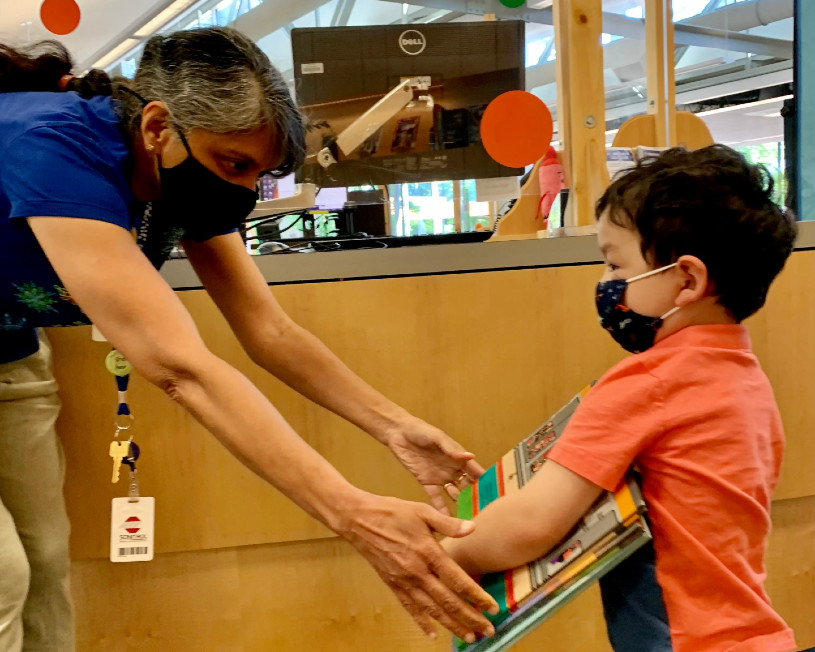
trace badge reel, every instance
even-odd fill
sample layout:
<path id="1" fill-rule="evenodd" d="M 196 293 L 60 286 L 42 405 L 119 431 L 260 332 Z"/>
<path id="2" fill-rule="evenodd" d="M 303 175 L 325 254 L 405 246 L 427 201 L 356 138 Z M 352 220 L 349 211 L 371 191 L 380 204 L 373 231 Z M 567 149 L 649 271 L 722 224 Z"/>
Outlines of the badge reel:
<path id="1" fill-rule="evenodd" d="M 132 429 L 134 418 L 130 411 L 127 401 L 127 386 L 132 366 L 119 352 L 112 350 L 105 360 L 106 369 L 115 376 L 118 392 L 118 410 L 114 421 L 115 427 L 114 438 L 109 447 L 109 455 L 112 461 L 112 484 L 118 482 L 122 465 L 127 465 L 129 478 L 128 497 L 112 498 L 111 524 L 110 561 L 117 562 L 151 561 L 154 554 L 154 520 L 155 498 L 140 496 L 136 462 L 140 455 L 140 448 L 133 439 Z"/>

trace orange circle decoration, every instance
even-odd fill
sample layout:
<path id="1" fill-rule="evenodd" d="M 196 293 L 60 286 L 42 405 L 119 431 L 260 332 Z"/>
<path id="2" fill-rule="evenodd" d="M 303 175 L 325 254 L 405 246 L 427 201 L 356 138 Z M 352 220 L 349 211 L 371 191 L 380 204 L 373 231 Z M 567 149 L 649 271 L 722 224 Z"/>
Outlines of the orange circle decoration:
<path id="1" fill-rule="evenodd" d="M 58 35 L 66 35 L 74 31 L 79 24 L 81 15 L 80 9 L 75 0 L 44 0 L 40 9 L 40 15 L 43 25 L 52 33 Z"/>
<path id="2" fill-rule="evenodd" d="M 483 115 L 480 128 L 482 142 L 488 154 L 497 162 L 508 167 L 523 167 L 534 163 L 546 154 L 550 146 L 553 133 L 553 123 L 551 115 L 544 102 L 530 92 L 517 90 L 503 93 L 491 101 Z"/>

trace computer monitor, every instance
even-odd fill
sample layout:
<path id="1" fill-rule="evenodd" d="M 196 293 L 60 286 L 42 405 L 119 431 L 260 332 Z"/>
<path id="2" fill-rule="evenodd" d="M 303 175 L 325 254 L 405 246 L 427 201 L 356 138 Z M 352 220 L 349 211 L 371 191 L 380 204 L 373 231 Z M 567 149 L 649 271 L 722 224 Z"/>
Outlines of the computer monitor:
<path id="1" fill-rule="evenodd" d="M 520 21 L 488 21 L 480 22 L 295 29 L 291 30 L 296 94 L 306 116 L 308 159 L 297 175 L 297 181 L 311 181 L 322 187 L 376 186 L 427 181 L 517 176 L 524 170 L 500 165 L 487 154 L 480 140 L 480 118 L 490 101 L 506 91 L 525 89 L 524 46 L 524 23 Z M 344 152 L 336 146 L 337 138 L 356 123 L 358 134 L 359 118 L 407 79 L 420 80 L 422 89 L 413 91 L 414 100 L 403 106 L 398 98 L 378 113 L 367 136 L 353 151 Z M 317 162 L 317 154 L 328 147 L 336 161 L 326 167 Z"/>

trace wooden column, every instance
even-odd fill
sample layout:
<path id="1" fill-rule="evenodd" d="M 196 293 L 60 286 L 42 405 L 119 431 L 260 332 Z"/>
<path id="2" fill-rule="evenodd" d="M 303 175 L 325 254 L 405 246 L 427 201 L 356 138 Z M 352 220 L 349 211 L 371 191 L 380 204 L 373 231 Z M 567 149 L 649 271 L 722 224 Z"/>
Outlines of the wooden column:
<path id="1" fill-rule="evenodd" d="M 459 180 L 452 181 L 453 191 L 454 224 L 454 232 L 458 233 L 462 231 L 462 202 L 461 181 Z"/>
<path id="2" fill-rule="evenodd" d="M 674 30 L 671 0 L 645 0 L 646 55 L 647 91 L 647 112 L 655 117 L 657 147 L 671 147 L 677 144 L 675 88 Z"/>
<path id="3" fill-rule="evenodd" d="M 605 159 L 605 119 L 602 35 L 602 0 L 556 0 L 553 4 L 557 54 L 558 129 L 562 147 L 562 159 L 566 181 L 570 192 L 564 223 L 567 234 L 576 227 L 589 227 L 594 225 L 594 204 L 609 182 Z"/>

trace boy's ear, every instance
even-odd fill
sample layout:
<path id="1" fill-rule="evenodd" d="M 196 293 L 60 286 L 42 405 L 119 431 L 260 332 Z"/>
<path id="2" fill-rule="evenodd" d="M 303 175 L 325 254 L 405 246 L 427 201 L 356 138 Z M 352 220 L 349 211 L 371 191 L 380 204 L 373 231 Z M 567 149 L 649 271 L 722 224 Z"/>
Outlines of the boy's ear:
<path id="1" fill-rule="evenodd" d="M 677 266 L 683 278 L 683 284 L 679 294 L 676 299 L 676 305 L 681 307 L 699 300 L 704 297 L 710 294 L 712 289 L 709 282 L 707 267 L 697 256 L 683 255 L 677 261 Z"/>

